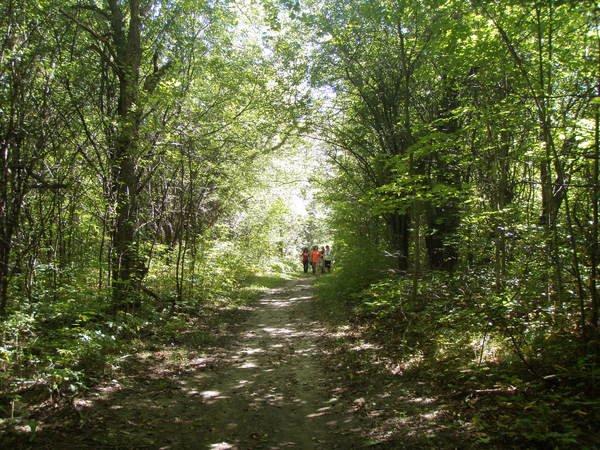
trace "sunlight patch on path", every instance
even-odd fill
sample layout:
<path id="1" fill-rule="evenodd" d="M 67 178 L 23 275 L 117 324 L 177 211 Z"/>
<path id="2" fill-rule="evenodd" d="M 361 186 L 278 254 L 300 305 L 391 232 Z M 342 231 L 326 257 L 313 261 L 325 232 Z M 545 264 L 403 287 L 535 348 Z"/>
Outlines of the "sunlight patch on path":
<path id="1" fill-rule="evenodd" d="M 357 448 L 361 438 L 360 416 L 354 407 L 338 400 L 341 390 L 333 371 L 323 366 L 321 338 L 325 331 L 322 324 L 314 320 L 311 284 L 303 280 L 288 283 L 286 288 L 272 290 L 259 301 L 240 330 L 224 345 L 190 348 L 188 361 L 182 348 L 163 349 L 140 359 L 143 371 L 122 380 L 107 383 L 88 399 L 77 400 L 74 404 L 81 417 L 85 416 L 85 433 L 74 434 L 71 438 L 81 440 L 71 448 L 97 449 L 100 442 L 105 448 L 224 449 L 344 449 Z"/>
<path id="2" fill-rule="evenodd" d="M 228 445 L 231 447 L 205 447 L 210 448 L 300 448 L 304 449 L 337 448 L 348 448 L 348 424 L 352 423 L 354 412 L 342 407 L 328 389 L 328 374 L 320 365 L 318 357 L 319 347 L 317 339 L 323 332 L 321 323 L 309 319 L 307 311 L 313 298 L 310 292 L 311 286 L 305 282 L 297 283 L 287 289 L 275 290 L 258 302 L 259 306 L 247 323 L 247 331 L 241 334 L 240 341 L 233 346 L 226 358 L 234 364 L 222 372 L 202 381 L 202 387 L 208 392 L 218 392 L 220 401 L 213 406 L 220 411 L 205 410 L 201 421 L 210 432 L 208 437 L 214 435 L 213 445 Z M 236 427 L 231 427 L 231 420 L 234 416 Z"/>

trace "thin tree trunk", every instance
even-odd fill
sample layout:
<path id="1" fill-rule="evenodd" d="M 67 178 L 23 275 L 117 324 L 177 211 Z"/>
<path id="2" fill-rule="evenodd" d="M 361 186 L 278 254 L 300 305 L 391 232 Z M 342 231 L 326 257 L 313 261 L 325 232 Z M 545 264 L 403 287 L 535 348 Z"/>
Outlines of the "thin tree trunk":
<path id="1" fill-rule="evenodd" d="M 595 336 L 598 337 L 599 317 L 599 311 L 600 301 L 597 288 L 599 249 L 599 212 L 600 188 L 600 104 L 596 103 L 594 107 L 595 130 L 594 131 L 594 146 L 592 176 L 592 190 L 591 194 L 592 206 L 592 223 L 590 253 L 590 261 L 591 267 L 589 281 L 589 287 L 591 298 L 591 308 L 590 325 Z M 596 20 L 597 45 L 598 57 L 598 72 L 600 75 L 600 34 L 598 31 L 598 23 Z M 597 96 L 600 97 L 600 80 L 597 80 Z"/>

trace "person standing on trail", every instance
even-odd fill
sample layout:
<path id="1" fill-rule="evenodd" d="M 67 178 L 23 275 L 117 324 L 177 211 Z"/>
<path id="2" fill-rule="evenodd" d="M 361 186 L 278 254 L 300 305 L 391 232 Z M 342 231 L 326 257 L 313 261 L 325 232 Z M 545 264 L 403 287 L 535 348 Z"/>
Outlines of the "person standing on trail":
<path id="1" fill-rule="evenodd" d="M 327 272 L 331 272 L 332 264 L 333 257 L 331 249 L 328 244 L 326 245 L 324 253 L 324 270 Z"/>
<path id="2" fill-rule="evenodd" d="M 319 273 L 323 274 L 324 272 L 324 258 L 325 248 L 323 247 L 322 246 L 319 252 Z"/>
<path id="3" fill-rule="evenodd" d="M 316 275 L 317 273 L 317 268 L 319 263 L 320 257 L 320 253 L 317 246 L 313 246 L 312 251 L 310 255 L 310 260 L 312 268 L 312 273 Z"/>
<path id="4" fill-rule="evenodd" d="M 303 269 L 304 273 L 308 273 L 309 260 L 310 256 L 309 251 L 307 247 L 304 247 L 301 254 L 301 260 L 303 265 Z"/>

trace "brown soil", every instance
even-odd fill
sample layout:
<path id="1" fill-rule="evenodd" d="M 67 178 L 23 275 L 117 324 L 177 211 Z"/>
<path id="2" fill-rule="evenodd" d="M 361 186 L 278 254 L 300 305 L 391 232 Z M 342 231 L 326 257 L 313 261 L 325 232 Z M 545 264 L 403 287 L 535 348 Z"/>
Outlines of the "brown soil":
<path id="1" fill-rule="evenodd" d="M 336 383 L 335 372 L 325 365 L 320 346 L 326 332 L 320 323 L 314 320 L 314 300 L 309 280 L 291 281 L 284 288 L 273 289 L 260 300 L 243 325 L 238 327 L 225 345 L 191 352 L 166 351 L 138 356 L 131 368 L 131 373 L 98 388 L 85 397 L 73 400 L 72 415 L 60 414 L 61 420 L 53 419 L 39 425 L 31 448 L 71 449 L 76 448 L 112 449 L 133 448 L 264 449 L 341 449 L 362 447 L 367 418 L 359 414 L 362 404 L 340 399 L 339 393 L 343 391 Z"/>
<path id="2" fill-rule="evenodd" d="M 439 449 L 496 448 L 484 443 L 463 418 L 465 406 L 418 371 L 411 375 L 410 367 L 398 367 L 400 356 L 389 358 L 376 343 L 368 342 L 360 332 L 347 324 L 337 308 L 329 309 L 313 296 L 311 279 L 289 281 L 283 288 L 272 289 L 262 297 L 250 311 L 225 314 L 215 320 L 211 333 L 212 339 L 204 342 L 186 338 L 207 334 L 199 325 L 184 332 L 179 343 L 158 351 L 132 355 L 114 380 L 97 387 L 85 396 L 73 399 L 69 406 L 37 418 L 35 433 L 25 429 L 0 442 L 13 448 L 74 449 L 324 449 Z"/>

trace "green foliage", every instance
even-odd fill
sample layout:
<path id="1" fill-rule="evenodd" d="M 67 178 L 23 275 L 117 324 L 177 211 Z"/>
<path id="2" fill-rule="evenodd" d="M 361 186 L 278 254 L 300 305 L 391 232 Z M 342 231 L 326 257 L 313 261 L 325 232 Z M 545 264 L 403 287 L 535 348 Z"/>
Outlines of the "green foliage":
<path id="1" fill-rule="evenodd" d="M 141 14 L 139 77 L 122 93 L 126 69 L 118 66 L 125 55 L 116 48 L 118 35 L 107 4 L 82 5 L 74 3 L 24 1 L 0 6 L 2 29 L 0 107 L 1 144 L 8 153 L 0 161 L 2 195 L 0 202 L 0 287 L 7 286 L 7 294 L 0 288 L 0 398 L 24 398 L 15 415 L 24 415 L 29 394 L 38 381 L 53 398 L 69 395 L 119 366 L 122 354 L 141 348 L 147 338 L 204 346 L 214 339 L 203 330 L 181 339 L 180 332 L 199 316 L 209 316 L 214 309 L 235 310 L 254 298 L 259 288 L 244 289 L 244 281 L 257 271 L 289 270 L 291 254 L 296 258 L 301 219 L 291 219 L 284 192 L 264 174 L 275 156 L 291 157 L 297 144 L 290 139 L 307 100 L 296 80 L 304 71 L 296 46 L 261 38 L 262 7 L 243 13 L 222 3 L 182 2 L 148 4 L 152 12 Z M 132 255 L 130 281 L 120 284 L 119 264 L 126 264 L 115 245 L 123 228 L 133 229 L 126 246 Z M 124 160 L 132 165 L 127 195 L 120 197 Z M 125 28 L 133 27 L 127 2 L 118 2 Z M 131 290 L 122 305 L 110 300 L 121 285 Z M 118 225 L 121 206 L 130 207 L 123 225 Z M 252 209 L 249 199 L 261 196 L 263 200 Z M 126 115 L 123 110 L 130 94 L 134 97 Z"/>
<path id="2" fill-rule="evenodd" d="M 493 271 L 482 270 L 463 277 L 437 272 L 420 281 L 417 298 L 413 296 L 411 280 L 395 277 L 386 277 L 349 296 L 339 296 L 331 286 L 340 285 L 344 274 L 337 273 L 337 281 L 325 276 L 319 283 L 320 308 L 337 318 L 344 317 L 363 329 L 368 337 L 383 345 L 383 352 L 402 375 L 422 381 L 434 379 L 445 396 L 465 398 L 465 411 L 457 404 L 454 412 L 461 421 L 468 421 L 482 445 L 570 448 L 574 445 L 597 442 L 590 434 L 600 413 L 600 402 L 588 393 L 595 369 L 582 363 L 578 357 L 579 351 L 571 332 L 555 330 L 551 316 L 535 311 L 535 306 L 508 292 L 497 294 L 493 284 L 495 277 Z M 533 288 L 539 281 L 523 280 Z"/>
<path id="3" fill-rule="evenodd" d="M 334 242 L 334 273 L 319 279 L 320 297 L 331 308 L 339 308 L 386 342 L 402 350 L 405 364 L 441 366 L 440 377 L 450 376 L 453 388 L 482 384 L 488 375 L 502 386 L 531 384 L 540 397 L 498 397 L 470 417 L 484 444 L 503 438 L 513 446 L 568 447 L 585 438 L 574 417 L 591 417 L 596 404 L 585 382 L 595 381 L 598 350 L 599 123 L 597 90 L 598 34 L 597 13 L 589 2 L 497 2 L 450 0 L 267 1 L 249 4 L 244 12 L 225 2 L 150 2 L 137 29 L 127 2 L 117 2 L 123 23 L 105 3 L 6 1 L 0 7 L 0 148 L 0 388 L 1 397 L 22 401 L 40 378 L 51 397 L 73 394 L 149 338 L 200 346 L 214 343 L 204 330 L 181 336 L 198 317 L 215 309 L 236 310 L 258 292 L 256 273 L 296 271 L 301 246 Z M 118 25 L 140 32 L 140 57 L 123 65 L 139 45 L 120 51 Z M 556 375 L 561 392 L 534 383 Z M 306 164 L 319 147 L 329 159 Z M 127 294 L 123 303 L 111 301 L 120 292 Z M 553 408 L 568 416 L 561 425 Z M 299 198 L 307 214 L 296 211 Z"/>

